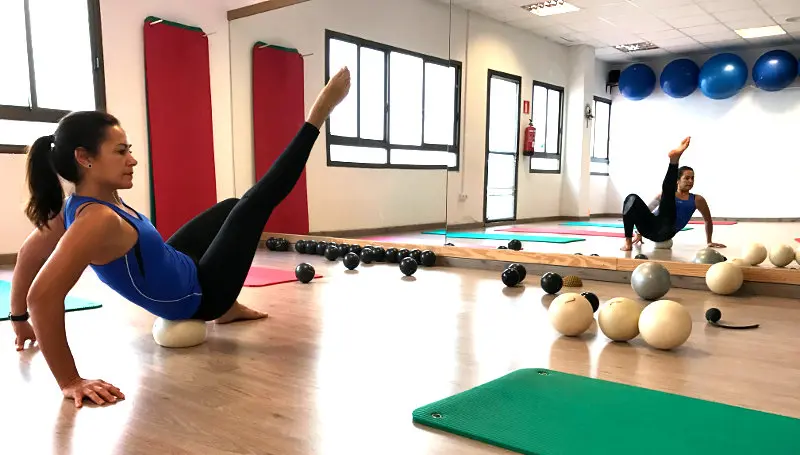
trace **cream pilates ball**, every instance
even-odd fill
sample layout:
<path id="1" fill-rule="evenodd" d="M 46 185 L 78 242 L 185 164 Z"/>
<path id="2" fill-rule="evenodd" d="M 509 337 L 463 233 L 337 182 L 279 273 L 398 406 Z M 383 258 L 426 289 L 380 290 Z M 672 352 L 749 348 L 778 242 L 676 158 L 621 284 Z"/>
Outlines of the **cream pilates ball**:
<path id="1" fill-rule="evenodd" d="M 741 287 L 743 283 L 743 273 L 741 268 L 733 263 L 725 262 L 721 262 L 713 265 L 707 270 L 705 279 L 708 287 L 712 292 L 722 295 L 728 295 L 737 292 Z"/>
<path id="2" fill-rule="evenodd" d="M 688 340 L 692 330 L 692 322 L 690 314 L 680 303 L 669 300 L 660 300 L 651 303 L 641 312 L 638 323 L 640 334 L 646 343 L 656 349 L 669 350 L 680 346 Z"/>
<path id="3" fill-rule="evenodd" d="M 767 258 L 768 254 L 766 247 L 763 244 L 755 242 L 745 246 L 742 251 L 742 259 L 750 265 L 754 266 L 762 263 Z"/>
<path id="4" fill-rule="evenodd" d="M 655 242 L 655 249 L 671 249 L 673 246 L 673 239 L 667 239 L 666 241 L 660 242 Z"/>
<path id="5" fill-rule="evenodd" d="M 744 260 L 740 258 L 731 258 L 733 259 L 728 259 L 727 263 L 728 263 L 741 267 L 746 267 L 751 265 Z"/>
<path id="6" fill-rule="evenodd" d="M 195 346 L 203 343 L 206 338 L 206 323 L 201 320 L 182 320 L 174 321 L 157 318 L 154 323 L 152 332 L 155 342 L 162 347 L 171 348 L 183 348 Z"/>
<path id="7" fill-rule="evenodd" d="M 769 259 L 771 263 L 777 267 L 784 267 L 790 264 L 795 258 L 795 252 L 790 245 L 780 244 L 782 245 L 777 245 L 771 248 L 769 255 Z"/>
<path id="8" fill-rule="evenodd" d="M 639 335 L 639 329 L 638 327 L 640 314 L 644 308 L 643 304 L 628 298 L 618 297 L 610 300 L 601 308 L 598 314 L 598 325 L 601 331 L 610 339 L 616 341 L 627 341 L 632 339 Z"/>
<path id="9" fill-rule="evenodd" d="M 799 246 L 796 250 L 795 255 L 796 262 L 800 265 L 800 248 Z"/>
<path id="10" fill-rule="evenodd" d="M 554 328 L 560 333 L 567 336 L 578 336 L 585 332 L 592 324 L 594 312 L 590 302 L 583 296 L 577 293 L 564 293 L 555 298 L 550 305 L 548 311 L 550 321 Z"/>

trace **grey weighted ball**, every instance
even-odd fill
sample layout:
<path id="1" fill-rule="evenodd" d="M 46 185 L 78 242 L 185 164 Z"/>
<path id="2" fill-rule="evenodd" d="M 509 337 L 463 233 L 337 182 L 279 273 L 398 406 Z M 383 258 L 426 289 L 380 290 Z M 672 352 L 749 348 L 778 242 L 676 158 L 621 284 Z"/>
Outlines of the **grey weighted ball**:
<path id="1" fill-rule="evenodd" d="M 703 248 L 697 252 L 693 260 L 694 263 L 703 264 L 715 264 L 719 262 L 724 262 L 725 260 L 724 256 L 716 250 L 712 248 Z"/>
<path id="2" fill-rule="evenodd" d="M 663 265 L 653 262 L 646 262 L 638 266 L 633 272 L 631 278 L 631 285 L 634 291 L 642 298 L 648 300 L 657 300 L 666 295 L 671 286 L 671 277 L 669 272 Z"/>

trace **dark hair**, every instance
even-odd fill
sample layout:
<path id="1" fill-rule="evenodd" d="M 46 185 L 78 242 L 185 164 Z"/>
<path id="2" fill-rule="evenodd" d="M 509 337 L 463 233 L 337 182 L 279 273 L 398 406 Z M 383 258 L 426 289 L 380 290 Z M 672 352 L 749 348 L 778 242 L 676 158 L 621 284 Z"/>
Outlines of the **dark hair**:
<path id="1" fill-rule="evenodd" d="M 61 119 L 53 135 L 40 137 L 28 148 L 27 171 L 27 179 L 30 195 L 25 211 L 26 215 L 39 230 L 60 213 L 64 198 L 64 191 L 58 176 L 77 185 L 81 177 L 74 153 L 77 148 L 84 148 L 92 157 L 99 153 L 98 147 L 105 138 L 107 127 L 119 126 L 119 121 L 108 113 L 95 111 L 72 112 Z"/>
<path id="2" fill-rule="evenodd" d="M 693 168 L 692 168 L 688 166 L 681 166 L 678 170 L 679 175 L 678 176 L 679 179 L 682 178 L 683 174 L 687 171 L 694 171 Z"/>

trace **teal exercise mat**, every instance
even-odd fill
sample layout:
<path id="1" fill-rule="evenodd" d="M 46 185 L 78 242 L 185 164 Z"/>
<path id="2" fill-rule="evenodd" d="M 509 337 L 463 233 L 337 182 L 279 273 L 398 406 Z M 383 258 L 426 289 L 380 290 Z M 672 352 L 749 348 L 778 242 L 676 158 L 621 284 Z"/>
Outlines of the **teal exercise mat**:
<path id="1" fill-rule="evenodd" d="M 566 222 L 560 223 L 560 225 L 569 226 L 592 227 L 615 228 L 624 229 L 624 224 L 620 223 L 611 223 L 591 222 L 575 221 Z M 693 230 L 693 228 L 689 227 L 684 227 L 681 231 Z"/>
<path id="2" fill-rule="evenodd" d="M 437 235 L 445 235 L 449 238 L 480 239 L 491 240 L 509 240 L 516 239 L 523 242 L 558 243 L 562 244 L 582 241 L 586 240 L 582 238 L 564 237 L 536 236 L 532 235 L 522 235 L 510 233 L 488 233 L 466 232 L 448 232 L 444 230 L 423 231 L 422 234 Z"/>
<path id="3" fill-rule="evenodd" d="M 10 309 L 11 283 L 7 281 L 0 281 L 0 321 L 8 320 Z M 72 296 L 68 296 L 65 300 L 65 310 L 66 312 L 100 308 L 103 305 L 93 302 Z"/>
<path id="4" fill-rule="evenodd" d="M 493 381 L 414 410 L 413 422 L 524 454 L 549 455 L 634 455 L 723 454 L 727 455 L 784 454 L 800 454 L 800 420 L 778 415 L 703 400 L 545 369 L 521 369 Z"/>

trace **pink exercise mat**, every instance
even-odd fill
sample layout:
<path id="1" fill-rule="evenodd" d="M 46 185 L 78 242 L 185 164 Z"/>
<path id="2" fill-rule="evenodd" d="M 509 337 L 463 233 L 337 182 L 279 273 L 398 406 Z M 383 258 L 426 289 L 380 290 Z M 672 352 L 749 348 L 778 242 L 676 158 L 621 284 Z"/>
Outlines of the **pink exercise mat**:
<path id="1" fill-rule="evenodd" d="M 519 233 L 535 233 L 558 234 L 593 236 L 622 238 L 626 237 L 623 232 L 601 231 L 574 229 L 550 227 L 552 228 L 524 227 L 511 227 L 498 229 L 496 231 Z"/>
<path id="2" fill-rule="evenodd" d="M 285 270 L 254 266 L 250 268 L 244 284 L 245 287 L 260 287 L 298 281 L 293 270 Z M 323 275 L 315 274 L 315 279 L 321 278 Z"/>

